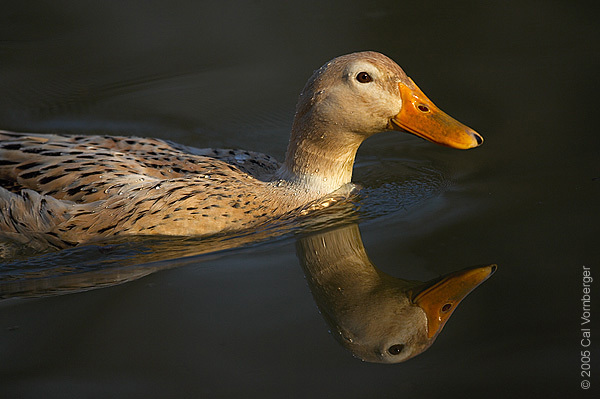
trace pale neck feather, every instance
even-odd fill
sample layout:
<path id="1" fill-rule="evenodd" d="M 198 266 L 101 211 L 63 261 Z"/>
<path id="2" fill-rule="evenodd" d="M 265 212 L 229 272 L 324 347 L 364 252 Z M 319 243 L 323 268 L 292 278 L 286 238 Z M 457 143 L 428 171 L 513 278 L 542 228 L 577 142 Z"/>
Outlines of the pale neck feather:
<path id="1" fill-rule="evenodd" d="M 326 123 L 307 114 L 307 118 L 297 118 L 294 124 L 284 163 L 276 174 L 276 178 L 286 181 L 302 190 L 313 193 L 317 198 L 332 192 L 351 182 L 354 160 L 358 149 L 364 138 L 360 135 L 345 131 L 344 127 L 333 123 Z"/>

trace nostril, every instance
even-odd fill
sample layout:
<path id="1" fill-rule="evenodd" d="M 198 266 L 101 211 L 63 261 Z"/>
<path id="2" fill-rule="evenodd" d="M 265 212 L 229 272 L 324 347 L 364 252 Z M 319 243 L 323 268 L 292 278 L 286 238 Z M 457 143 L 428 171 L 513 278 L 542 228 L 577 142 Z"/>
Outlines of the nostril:
<path id="1" fill-rule="evenodd" d="M 483 143 L 483 139 L 479 134 L 475 133 L 473 133 L 474 136 L 477 142 L 477 144 L 478 146 L 482 144 Z"/>
<path id="2" fill-rule="evenodd" d="M 422 104 L 419 104 L 417 107 L 420 111 L 426 113 L 430 111 L 429 107 L 426 106 Z"/>

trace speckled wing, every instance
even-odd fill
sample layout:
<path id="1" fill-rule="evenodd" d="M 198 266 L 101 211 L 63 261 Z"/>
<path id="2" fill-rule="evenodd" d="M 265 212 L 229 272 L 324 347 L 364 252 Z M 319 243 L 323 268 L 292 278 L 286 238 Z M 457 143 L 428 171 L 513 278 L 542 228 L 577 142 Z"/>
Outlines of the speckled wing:
<path id="1" fill-rule="evenodd" d="M 202 176 L 228 169 L 234 169 L 242 174 L 248 174 L 260 180 L 267 179 L 280 165 L 272 157 L 248 151 L 215 149 L 197 149 L 155 139 L 129 137 L 49 135 L 0 132 L 0 186 L 14 193 L 24 189 L 31 189 L 43 195 L 79 203 L 88 203 L 106 198 L 111 189 L 121 188 L 125 176 L 131 181 L 160 180 L 194 176 Z"/>

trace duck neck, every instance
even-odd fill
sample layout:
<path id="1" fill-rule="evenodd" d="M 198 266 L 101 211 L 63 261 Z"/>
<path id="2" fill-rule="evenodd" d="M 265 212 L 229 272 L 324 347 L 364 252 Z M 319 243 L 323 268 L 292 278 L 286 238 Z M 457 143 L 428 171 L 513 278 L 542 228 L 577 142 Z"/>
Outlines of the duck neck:
<path id="1" fill-rule="evenodd" d="M 356 153 L 363 139 L 356 134 L 339 131 L 343 129 L 336 125 L 325 127 L 318 123 L 304 123 L 302 127 L 313 126 L 307 130 L 300 127 L 300 123 L 295 122 L 293 128 L 284 163 L 277 173 L 275 177 L 288 181 L 293 184 L 319 195 L 325 195 L 334 191 L 346 184 L 351 182 L 353 166 Z"/>

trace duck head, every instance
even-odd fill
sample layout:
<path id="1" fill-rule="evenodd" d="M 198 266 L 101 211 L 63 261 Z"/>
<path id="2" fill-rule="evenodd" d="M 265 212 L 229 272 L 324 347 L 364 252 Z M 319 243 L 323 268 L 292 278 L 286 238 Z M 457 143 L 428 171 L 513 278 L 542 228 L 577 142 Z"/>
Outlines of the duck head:
<path id="1" fill-rule="evenodd" d="M 282 172 L 279 177 L 307 181 L 315 186 L 324 185 L 330 191 L 350 181 L 356 151 L 363 141 L 375 133 L 392 130 L 407 132 L 441 145 L 461 149 L 468 149 L 482 145 L 483 139 L 478 133 L 441 111 L 418 87 L 395 62 L 383 55 L 375 52 L 360 52 L 346 55 L 333 59 L 314 72 L 299 97 L 290 142 Z"/>

